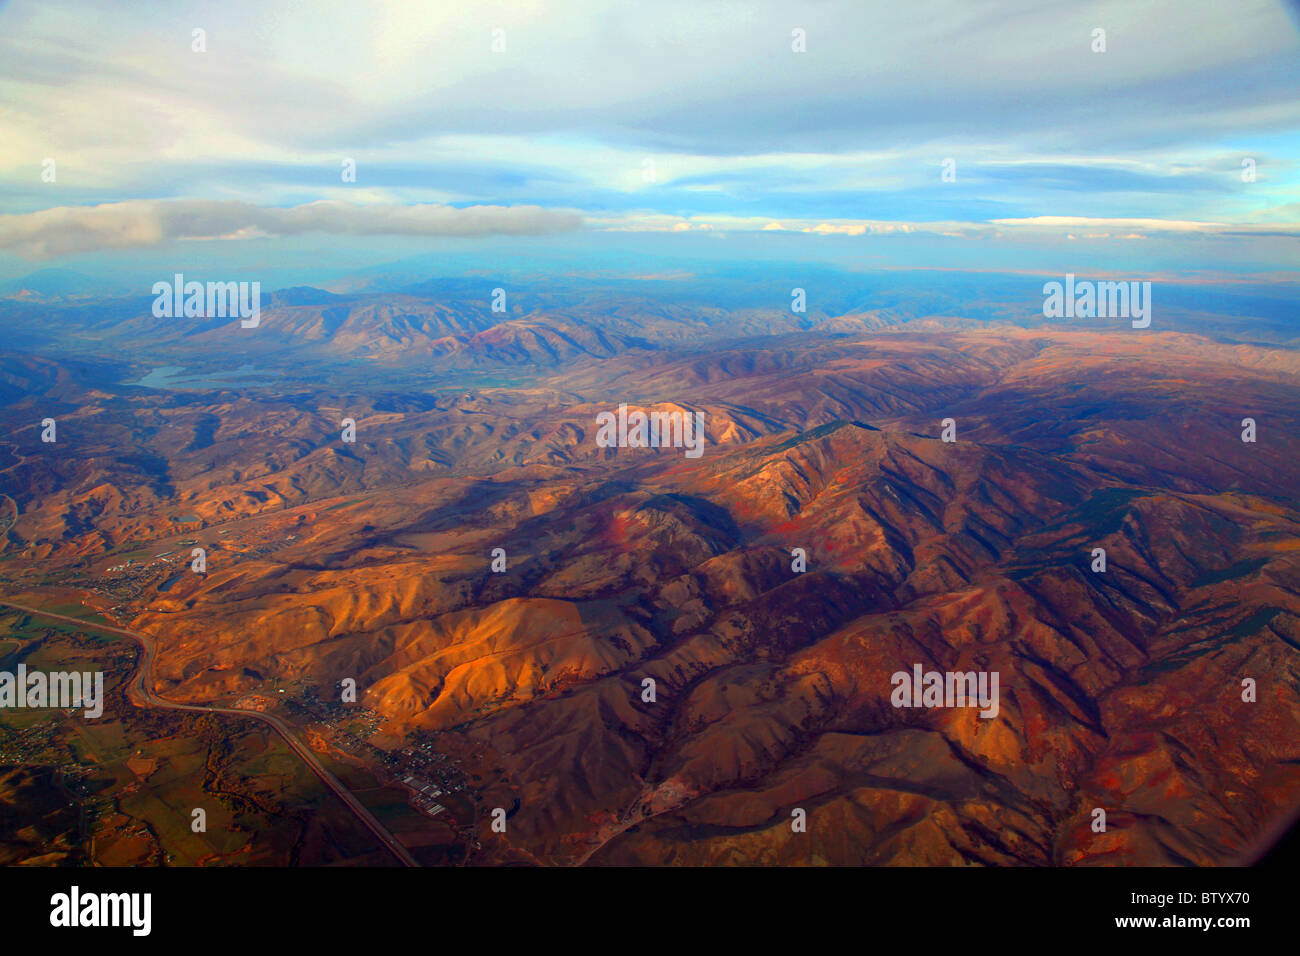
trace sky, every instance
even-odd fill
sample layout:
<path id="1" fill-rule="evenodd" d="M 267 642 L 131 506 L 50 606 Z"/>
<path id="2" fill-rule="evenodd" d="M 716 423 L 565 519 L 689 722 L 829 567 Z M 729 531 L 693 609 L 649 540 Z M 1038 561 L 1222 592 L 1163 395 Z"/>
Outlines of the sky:
<path id="1" fill-rule="evenodd" d="M 300 275 L 357 269 L 424 254 L 462 271 L 518 267 L 627 272 L 708 261 L 809 261 L 845 267 L 1064 272 L 1092 268 L 1133 272 L 1300 278 L 1300 11 L 1281 0 L 1072 2 L 955 0 L 892 2 L 526 2 L 88 2 L 0 4 L 0 279 L 55 266 L 113 275 L 189 272 Z"/>

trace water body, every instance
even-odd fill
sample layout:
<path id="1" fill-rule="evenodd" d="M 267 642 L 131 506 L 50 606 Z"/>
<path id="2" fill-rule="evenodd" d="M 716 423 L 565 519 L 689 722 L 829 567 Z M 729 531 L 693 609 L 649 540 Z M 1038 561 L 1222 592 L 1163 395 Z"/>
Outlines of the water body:
<path id="1" fill-rule="evenodd" d="M 159 390 L 208 390 L 220 388 L 317 387 L 325 383 L 333 385 L 344 383 L 353 388 L 376 388 L 387 391 L 451 392 L 476 389 L 525 387 L 533 383 L 535 376 L 515 370 L 503 371 L 465 370 L 430 372 L 404 367 L 377 369 L 371 366 L 342 364 L 318 369 L 306 380 L 300 372 L 244 364 L 235 369 L 209 372 L 191 371 L 184 366 L 168 365 L 155 367 L 140 379 L 129 384 Z"/>
<path id="2" fill-rule="evenodd" d="M 155 368 L 138 381 L 129 384 L 157 389 L 170 390 L 194 390 L 235 387 L 256 387 L 269 385 L 268 376 L 277 374 L 246 363 L 235 370 L 206 373 L 187 374 L 184 366 L 163 366 Z"/>
<path id="3" fill-rule="evenodd" d="M 181 579 L 185 571 L 180 571 L 169 577 L 163 584 L 157 588 L 160 593 L 169 591 L 176 582 Z"/>

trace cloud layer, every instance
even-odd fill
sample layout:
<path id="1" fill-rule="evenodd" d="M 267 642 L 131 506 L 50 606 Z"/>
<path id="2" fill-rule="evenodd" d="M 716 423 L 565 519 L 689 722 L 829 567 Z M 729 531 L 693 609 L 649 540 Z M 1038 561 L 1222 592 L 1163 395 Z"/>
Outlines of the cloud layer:
<path id="1" fill-rule="evenodd" d="M 11 249 L 27 258 L 46 258 L 76 253 L 147 247 L 174 240 L 231 239 L 318 233 L 346 236 L 417 236 L 468 237 L 541 235 L 580 228 L 582 219 L 572 212 L 549 210 L 534 207 L 474 206 L 463 208 L 435 205 L 380 205 L 360 206 L 337 201 L 323 201 L 287 208 L 269 208 L 238 201 L 178 200 L 174 201 L 133 201 L 82 207 L 58 207 L 31 213 L 0 216 L 0 248 Z"/>
<path id="2" fill-rule="evenodd" d="M 1120 234 L 1202 235 L 1178 223 L 1205 223 L 1218 235 L 1277 236 L 1279 255 L 1292 243 L 1289 205 L 1300 191 L 1300 35 L 1281 0 L 1181 0 L 1174 15 L 1167 0 L 913 0 L 905 5 L 842 0 L 795 6 L 783 0 L 661 0 L 649 6 L 585 0 L 561 3 L 482 0 L 421 5 L 398 0 L 234 0 L 131 7 L 102 0 L 12 0 L 0 9 L 0 207 L 16 215 L 0 221 L 0 251 L 47 258 L 103 249 L 127 249 L 183 238 L 304 234 L 443 236 L 532 235 L 575 228 L 577 211 L 603 228 L 717 232 L 741 220 L 783 223 L 791 233 L 1007 235 L 1009 220 L 1161 220 L 1168 224 Z M 57 161 L 57 181 L 41 181 L 44 160 Z M 356 160 L 355 183 L 339 177 L 343 160 Z M 943 160 L 955 163 L 955 180 L 940 179 Z M 1106 52 L 1093 51 L 1098 29 L 1106 31 Z"/>

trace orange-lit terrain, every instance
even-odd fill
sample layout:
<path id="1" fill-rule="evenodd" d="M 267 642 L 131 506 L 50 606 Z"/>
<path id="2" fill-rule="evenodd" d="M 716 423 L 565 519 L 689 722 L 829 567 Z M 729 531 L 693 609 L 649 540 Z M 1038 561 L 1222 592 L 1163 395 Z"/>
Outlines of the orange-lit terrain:
<path id="1" fill-rule="evenodd" d="M 392 298 L 359 305 L 283 304 L 265 315 L 260 341 L 289 377 L 257 385 L 145 389 L 121 352 L 85 349 L 75 361 L 34 351 L 2 355 L 0 489 L 16 513 L 0 552 L 0 600 L 68 594 L 157 643 L 156 693 L 177 703 L 268 708 L 328 752 L 315 701 L 339 707 L 341 681 L 356 680 L 356 714 L 373 714 L 370 743 L 335 755 L 365 765 L 379 752 L 427 747 L 465 784 L 443 819 L 475 864 L 1221 864 L 1241 859 L 1300 803 L 1300 357 L 1289 347 L 1156 330 L 1028 327 L 848 313 L 799 328 L 772 312 L 617 314 L 531 314 L 493 325 L 491 315 Z M 999 714 L 892 707 L 890 675 L 918 664 L 943 671 L 997 671 L 1002 682 Z M 697 460 L 674 448 L 599 448 L 595 416 L 619 405 L 704 412 L 706 447 Z M 229 323 L 204 342 L 162 344 L 184 366 L 240 330 Z M 510 811 L 506 833 L 491 833 L 484 821 L 496 806 Z M 448 387 L 467 368 L 501 376 Z M 57 443 L 39 441 L 43 418 L 58 420 Z M 205 548 L 206 573 L 189 570 L 191 548 Z M 793 809 L 807 810 L 807 835 L 791 832 Z M 1094 807 L 1107 811 L 1106 833 L 1090 828 Z M 1241 441 L 1245 417 L 1257 422 L 1258 441 Z M 342 419 L 355 420 L 356 443 L 341 440 Z M 1106 571 L 1092 571 L 1093 548 L 1106 549 Z M 806 572 L 791 570 L 794 548 L 806 551 Z M 1242 701 L 1244 678 L 1257 682 L 1257 700 Z M 957 441 L 941 441 L 942 420 L 951 418 Z"/>

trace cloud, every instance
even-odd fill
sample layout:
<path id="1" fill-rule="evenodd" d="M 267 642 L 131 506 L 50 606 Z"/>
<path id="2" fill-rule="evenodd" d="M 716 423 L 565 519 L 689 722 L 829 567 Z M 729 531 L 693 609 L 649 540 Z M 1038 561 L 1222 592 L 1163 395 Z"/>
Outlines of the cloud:
<path id="1" fill-rule="evenodd" d="M 1294 200 L 1300 186 L 1300 45 L 1285 8 L 1274 0 L 1182 0 L 1174 18 L 1163 0 L 1000 0 L 917 0 L 900 6 L 833 0 L 792 6 L 784 0 L 751 0 L 712 6 L 689 0 L 617 5 L 603 1 L 413 4 L 399 0 L 181 0 L 166 11 L 99 0 L 0 0 L 0 210 L 29 216 L 0 217 L 0 270 L 9 251 L 35 258 L 155 245 L 179 238 L 322 234 L 411 236 L 549 232 L 579 224 L 544 224 L 540 210 L 588 210 L 605 231 L 675 234 L 682 240 L 770 223 L 768 239 L 808 232 L 811 247 L 822 234 L 1063 237 L 1066 232 L 1200 241 L 1234 223 L 1286 253 L 1298 212 L 1258 218 Z M 357 182 L 339 180 L 342 158 L 357 160 Z M 1108 53 L 1092 53 L 1092 30 L 1107 29 Z M 1083 217 L 1077 227 L 1030 220 L 1040 216 Z M 58 182 L 41 180 L 43 159 L 57 159 Z M 207 30 L 207 52 L 193 52 L 190 30 Z M 807 53 L 792 50 L 793 28 L 806 29 Z M 945 156 L 958 162 L 955 182 L 940 179 Z M 505 29 L 506 47 L 493 53 L 490 30 Z M 1257 160 L 1257 180 L 1242 179 L 1244 158 Z"/>
<path id="2" fill-rule="evenodd" d="M 1044 237 L 1076 238 L 1080 229 L 1088 239 L 1144 239 L 1154 236 L 1196 238 L 1300 238 L 1300 221 L 1272 221 L 1247 224 L 1150 218 L 1051 216 L 992 219 L 985 221 L 918 221 L 851 219 L 812 220 L 787 218 L 777 222 L 763 217 L 748 217 L 699 215 L 687 217 L 641 211 L 618 217 L 603 217 L 588 213 L 585 222 L 593 230 L 616 232 L 670 232 L 724 230 L 730 232 L 778 232 L 850 237 L 928 235 L 974 239 L 1006 239 Z"/>
<path id="3" fill-rule="evenodd" d="M 1012 239 L 1018 236 L 1070 237 L 1081 232 L 1091 238 L 1129 239 L 1162 236 L 1238 238 L 1300 238 L 1300 223 L 1277 215 L 1256 223 L 1225 223 L 1156 218 L 1044 216 L 982 220 L 907 220 L 745 217 L 722 214 L 681 216 L 645 210 L 619 213 L 545 209 L 537 206 L 470 206 L 382 203 L 364 205 L 328 200 L 287 207 L 266 207 L 235 200 L 137 200 L 89 206 L 67 206 L 20 214 L 0 215 L 0 250 L 11 250 L 31 260 L 85 253 L 150 247 L 177 240 L 238 240 L 316 234 L 342 236 L 439 237 L 539 236 L 587 228 L 601 232 L 648 233 L 671 232 L 776 232 L 849 237 L 929 235 L 975 239 Z"/>
<path id="4" fill-rule="evenodd" d="M 1294 129 L 1300 114 L 1296 33 L 1276 0 L 1184 0 L 1173 18 L 1166 2 L 1119 0 L 1088 4 L 1011 0 L 992 5 L 959 0 L 918 0 L 902 6 L 839 0 L 792 6 L 783 0 L 701 6 L 696 0 L 614 5 L 605 2 L 409 4 L 343 0 L 304 5 L 294 0 L 234 0 L 216 5 L 181 2 L 162 18 L 148 3 L 132 9 L 101 0 L 16 0 L 0 10 L 0 100 L 7 108 L 0 169 L 23 171 L 46 154 L 109 186 L 139 168 L 228 162 L 232 156 L 273 164 L 362 155 L 372 162 L 403 163 L 430 139 L 463 136 L 575 144 L 561 168 L 582 169 L 599 150 L 737 157 L 810 151 L 831 155 L 889 145 L 1005 146 L 1009 152 L 1076 150 L 1080 145 L 1139 151 L 1216 140 L 1226 131 L 1255 134 Z M 209 31 L 210 52 L 191 52 L 189 27 L 201 24 Z M 1108 28 L 1108 53 L 1091 52 L 1091 30 L 1100 23 Z M 794 26 L 807 30 L 808 52 L 794 53 L 789 39 Z M 506 30 L 507 50 L 490 53 L 490 28 Z M 486 151 L 455 157 L 460 161 L 484 159 Z"/>
<path id="5" fill-rule="evenodd" d="M 237 239 L 317 233 L 352 236 L 430 236 L 471 238 L 501 235 L 521 236 L 550 234 L 580 228 L 583 219 L 575 213 L 530 206 L 482 206 L 456 207 L 432 204 L 355 205 L 339 201 L 321 201 L 287 208 L 263 207 L 240 201 L 177 200 L 141 200 L 79 207 L 57 207 L 30 213 L 0 216 L 0 248 L 11 249 L 33 260 L 76 253 L 152 246 L 174 240 Z"/>

